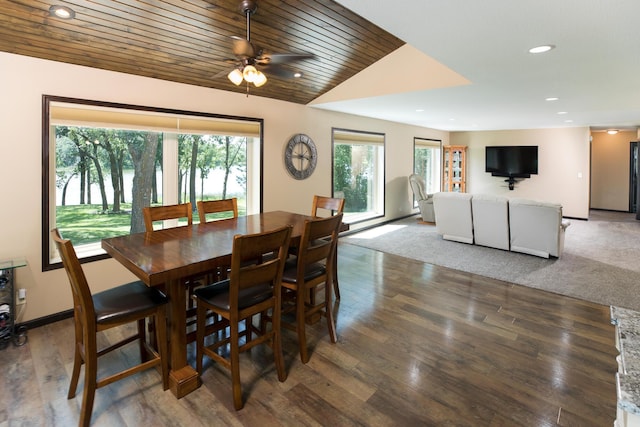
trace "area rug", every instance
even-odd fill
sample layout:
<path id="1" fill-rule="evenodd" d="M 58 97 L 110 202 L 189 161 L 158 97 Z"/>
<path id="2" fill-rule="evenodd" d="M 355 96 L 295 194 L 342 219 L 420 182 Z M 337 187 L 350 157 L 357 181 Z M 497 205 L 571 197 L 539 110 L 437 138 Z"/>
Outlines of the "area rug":
<path id="1" fill-rule="evenodd" d="M 636 221 L 633 214 L 600 212 L 590 215 L 590 220 L 572 220 L 566 232 L 564 251 L 561 257 L 548 259 L 496 249 L 444 240 L 437 234 L 435 225 L 422 222 L 416 217 L 408 218 L 341 238 L 341 243 L 353 244 L 458 270 L 472 273 L 602 304 L 640 310 L 640 221 Z"/>

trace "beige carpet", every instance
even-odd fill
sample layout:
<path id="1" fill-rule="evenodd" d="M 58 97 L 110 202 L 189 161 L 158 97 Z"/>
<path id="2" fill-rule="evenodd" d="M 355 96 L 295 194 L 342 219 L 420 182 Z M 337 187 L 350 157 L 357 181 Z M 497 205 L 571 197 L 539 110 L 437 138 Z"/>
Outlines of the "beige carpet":
<path id="1" fill-rule="evenodd" d="M 354 244 L 438 265 L 578 298 L 593 302 L 640 310 L 640 221 L 635 221 L 635 214 L 599 211 L 592 211 L 589 220 L 571 220 L 571 224 L 566 233 L 564 252 L 559 259 L 546 259 L 528 255 L 443 240 L 436 232 L 435 226 L 421 222 L 417 217 L 408 218 L 342 238 L 341 243 Z"/>

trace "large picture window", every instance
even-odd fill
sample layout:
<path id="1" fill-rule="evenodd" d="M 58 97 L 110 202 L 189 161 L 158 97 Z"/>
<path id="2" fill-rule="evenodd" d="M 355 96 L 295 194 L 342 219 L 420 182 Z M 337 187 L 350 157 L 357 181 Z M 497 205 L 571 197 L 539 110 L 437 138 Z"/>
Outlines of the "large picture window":
<path id="1" fill-rule="evenodd" d="M 240 215 L 261 212 L 262 140 L 262 120 L 73 99 L 45 96 L 43 102 L 43 270 L 59 267 L 59 259 L 49 238 L 49 231 L 57 227 L 63 236 L 73 242 L 79 257 L 83 262 L 108 257 L 101 248 L 102 238 L 144 231 L 142 207 L 190 202 L 195 213 L 196 201 L 237 197 Z"/>
<path id="2" fill-rule="evenodd" d="M 438 140 L 418 138 L 414 138 L 414 173 L 423 177 L 425 181 L 427 194 L 432 194 L 441 190 L 441 186 L 442 142 Z M 414 200 L 414 206 L 417 206 L 417 201 Z"/>
<path id="3" fill-rule="evenodd" d="M 333 193 L 335 197 L 344 197 L 345 201 L 344 212 L 344 219 L 348 224 L 384 215 L 384 190 L 385 138 L 384 134 L 334 128 L 332 132 L 333 148 Z"/>

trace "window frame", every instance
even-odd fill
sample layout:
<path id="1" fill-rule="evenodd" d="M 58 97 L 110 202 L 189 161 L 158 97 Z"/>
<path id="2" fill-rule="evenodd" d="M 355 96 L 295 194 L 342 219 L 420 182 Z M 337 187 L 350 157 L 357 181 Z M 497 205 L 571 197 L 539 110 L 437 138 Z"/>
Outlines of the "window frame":
<path id="1" fill-rule="evenodd" d="M 439 158 L 437 162 L 434 162 L 439 169 L 437 175 L 439 182 L 438 188 L 433 191 L 437 192 L 442 190 L 442 162 L 443 144 L 442 140 L 438 139 L 418 137 L 414 137 L 413 152 L 413 171 L 412 173 L 416 174 L 416 148 L 420 146 L 437 148 L 439 152 Z M 418 204 L 414 194 L 413 199 L 413 208 L 418 208 Z M 425 141 L 425 143 L 419 143 L 419 141 Z M 428 189 L 424 190 L 428 193 Z M 427 177 L 422 177 L 425 178 L 425 182 Z"/>
<path id="2" fill-rule="evenodd" d="M 367 131 L 333 127 L 331 131 L 331 186 L 332 196 L 335 197 L 334 185 L 335 157 L 335 150 L 336 144 L 345 144 L 341 142 L 336 142 L 336 133 L 352 134 L 357 141 L 366 142 L 370 139 L 371 145 L 377 145 L 382 147 L 382 159 L 378 158 L 376 162 L 382 169 L 379 173 L 378 182 L 375 184 L 379 186 L 378 194 L 380 198 L 378 202 L 381 212 L 375 212 L 368 216 L 363 216 L 357 217 L 351 221 L 345 210 L 344 222 L 350 224 L 356 224 L 365 222 L 386 216 L 386 133 Z"/>
<path id="3" fill-rule="evenodd" d="M 259 212 L 263 211 L 264 177 L 264 119 L 260 118 L 236 116 L 185 110 L 101 101 L 51 95 L 42 95 L 42 102 L 42 218 L 42 272 L 62 268 L 62 262 L 51 262 L 50 255 L 53 245 L 49 234 L 52 228 L 50 203 L 55 203 L 55 194 L 53 198 L 50 192 L 51 186 L 51 179 L 55 179 L 55 168 L 51 171 L 51 149 L 55 147 L 55 141 L 53 147 L 50 140 L 52 127 L 51 122 L 51 103 L 59 103 L 76 104 L 82 108 L 98 107 L 103 108 L 110 108 L 135 112 L 149 112 L 170 115 L 200 117 L 208 119 L 213 119 L 250 122 L 255 122 L 259 125 L 258 148 L 259 158 L 255 163 L 260 168 L 254 180 L 258 180 L 259 193 L 258 206 Z M 111 258 L 107 253 L 79 257 L 81 264 Z"/>

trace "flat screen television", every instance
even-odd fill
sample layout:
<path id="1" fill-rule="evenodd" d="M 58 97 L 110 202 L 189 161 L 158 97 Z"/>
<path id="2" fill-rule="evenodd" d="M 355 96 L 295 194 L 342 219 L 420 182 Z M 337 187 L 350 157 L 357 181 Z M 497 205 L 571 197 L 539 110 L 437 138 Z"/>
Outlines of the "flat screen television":
<path id="1" fill-rule="evenodd" d="M 538 174 L 538 146 L 486 146 L 486 171 L 495 176 L 513 178 L 528 178 L 533 174 Z"/>

